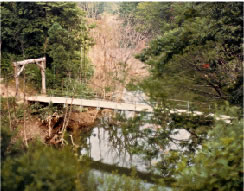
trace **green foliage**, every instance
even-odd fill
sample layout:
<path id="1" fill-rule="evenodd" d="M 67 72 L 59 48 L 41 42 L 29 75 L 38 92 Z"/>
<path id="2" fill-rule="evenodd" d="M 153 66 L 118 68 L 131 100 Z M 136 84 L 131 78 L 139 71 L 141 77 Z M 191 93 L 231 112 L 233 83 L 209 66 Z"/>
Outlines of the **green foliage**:
<path id="1" fill-rule="evenodd" d="M 228 2 L 220 3 L 187 3 L 141 2 L 135 6 L 131 3 L 126 6 L 133 6 L 133 12 L 130 7 L 125 8 L 126 15 L 132 15 L 134 26 L 140 33 L 144 34 L 147 38 L 152 39 L 149 43 L 149 47 L 136 57 L 151 67 L 151 75 L 149 80 L 154 80 L 154 89 L 159 91 L 166 92 L 172 98 L 187 98 L 193 100 L 200 99 L 207 102 L 211 101 L 226 100 L 242 107 L 242 98 L 241 94 L 243 87 L 241 82 L 243 70 L 242 61 L 243 57 L 242 53 L 243 35 L 243 8 L 241 2 L 233 3 Z M 125 5 L 121 5 L 122 10 Z"/>
<path id="2" fill-rule="evenodd" d="M 47 89 L 51 89 L 49 88 L 56 89 L 60 89 L 60 87 L 62 87 L 62 83 L 63 79 L 59 76 L 60 75 L 55 73 L 57 72 L 55 72 L 51 69 L 47 68 L 46 71 L 46 83 Z M 60 85 L 61 83 L 61 86 Z"/>
<path id="3" fill-rule="evenodd" d="M 104 12 L 106 4 L 106 2 L 80 2 L 79 5 L 84 12 L 86 12 L 87 17 L 89 18 L 93 18 L 97 19 L 99 16 L 100 15 Z"/>
<path id="4" fill-rule="evenodd" d="M 132 169 L 132 173 L 131 176 L 121 175 L 119 175 L 116 171 L 111 174 L 104 174 L 102 173 L 96 176 L 95 173 L 90 173 L 88 180 L 88 184 L 89 190 L 96 191 L 102 190 L 111 191 L 126 191 L 130 190 L 137 191 L 157 191 L 162 190 L 160 191 L 167 190 L 162 187 L 156 186 L 149 185 L 151 186 L 146 185 L 136 177 L 136 175 Z"/>
<path id="5" fill-rule="evenodd" d="M 196 191 L 205 190 L 241 190 L 243 186 L 243 161 L 242 163 L 243 155 L 243 120 L 239 121 L 237 120 L 230 124 L 222 123 L 218 123 L 213 130 L 209 132 L 209 139 L 203 144 L 202 148 L 194 157 L 190 163 L 189 167 L 189 156 L 185 157 L 178 164 L 177 173 L 178 171 L 176 186 L 176 190 L 188 191 L 192 190 Z"/>
<path id="6" fill-rule="evenodd" d="M 70 56 L 73 52 L 71 49 L 73 48 L 69 42 L 68 41 L 68 32 L 66 29 L 62 28 L 60 24 L 58 23 L 54 23 L 50 28 L 48 32 L 49 36 L 49 43 L 52 45 L 48 48 L 50 48 L 50 55 L 53 59 L 54 60 L 53 64 L 53 68 L 55 68 L 55 70 L 59 72 L 62 68 L 63 69 L 62 73 L 66 73 L 69 72 L 69 60 L 71 59 Z"/>
<path id="7" fill-rule="evenodd" d="M 4 162 L 7 158 L 13 157 L 17 157 L 23 153 L 23 148 L 22 141 L 18 139 L 15 138 L 15 142 L 13 144 L 13 137 L 17 134 L 16 129 L 14 132 L 13 130 L 11 131 L 9 127 L 9 124 L 3 123 L 2 120 L 6 120 L 3 118 L 5 117 L 1 118 L 1 172 Z"/>
<path id="8" fill-rule="evenodd" d="M 19 104 L 17 105 L 15 97 L 11 97 L 5 98 L 1 97 L 1 116 L 2 116 L 1 120 L 2 124 L 5 124 L 6 122 L 6 127 L 8 123 L 9 125 L 9 114 L 10 112 L 10 116 L 13 121 L 12 123 L 13 128 L 15 128 L 16 127 L 16 119 L 22 119 L 22 118 L 24 114 L 24 104 Z M 9 108 L 8 106 L 9 103 Z M 15 123 L 13 123 L 14 121 Z"/>
<path id="9" fill-rule="evenodd" d="M 44 7 L 39 7 L 38 3 L 25 3 L 5 2 L 1 4 L 1 11 L 2 15 L 1 19 L 2 27 L 2 54 L 9 52 L 16 55 L 20 55 L 28 57 L 32 56 L 39 57 L 43 54 L 43 48 L 41 51 L 39 48 L 42 44 L 44 42 L 46 25 L 47 22 L 45 16 L 45 11 Z"/>
<path id="10" fill-rule="evenodd" d="M 201 146 L 203 140 L 206 140 L 208 131 L 215 125 L 214 121 L 211 117 L 201 116 L 194 116 L 190 114 L 180 116 L 171 114 L 166 110 L 162 110 L 162 108 L 154 109 L 154 114 L 149 115 L 141 113 L 133 117 L 126 117 L 126 115 L 118 115 L 110 121 L 103 120 L 102 124 L 105 125 L 109 135 L 109 141 L 118 152 L 124 149 L 131 155 L 139 155 L 151 163 L 153 159 L 159 160 L 157 163 L 157 171 L 160 171 L 160 175 L 170 180 L 175 174 L 176 165 L 182 154 L 187 155 L 194 154 L 199 146 Z M 181 130 L 189 134 L 189 138 L 185 140 L 174 138 Z M 172 154 L 170 155 L 165 155 L 164 151 Z M 154 172 L 154 168 L 149 168 L 150 171 Z M 161 154 L 161 160 L 157 159 Z"/>
<path id="11" fill-rule="evenodd" d="M 181 160 L 182 156 L 181 152 L 172 150 L 167 153 L 161 155 L 161 161 L 157 162 L 156 166 L 159 171 L 160 171 L 160 175 L 164 177 L 163 181 L 167 180 L 166 179 L 166 178 L 173 177 L 177 174 L 176 171 L 178 162 Z"/>
<path id="12" fill-rule="evenodd" d="M 170 24 L 171 24 L 172 15 L 171 4 L 173 3 L 161 2 L 142 2 L 138 4 L 135 14 L 136 22 L 138 23 L 137 26 L 137 30 L 143 33 L 147 33 L 147 37 L 152 37 L 161 33 L 168 29 Z"/>
<path id="13" fill-rule="evenodd" d="M 33 64 L 26 66 L 24 71 L 22 72 L 25 73 L 26 79 L 25 77 L 26 83 L 27 83 L 33 87 L 38 90 L 41 90 L 42 84 L 42 79 L 40 69 L 35 65 L 31 65 Z M 23 77 L 23 74 L 22 75 Z"/>
<path id="14" fill-rule="evenodd" d="M 63 86 L 61 90 L 60 88 L 54 89 L 49 89 L 47 93 L 51 96 L 65 96 L 79 98 L 93 98 L 94 96 L 94 95 L 93 91 L 89 88 L 88 88 L 86 84 L 81 84 L 80 81 L 72 79 L 65 78 L 63 81 Z"/>
<path id="15" fill-rule="evenodd" d="M 112 175 L 102 173 L 98 175 L 92 171 L 88 171 L 87 167 L 88 163 L 80 163 L 75 156 L 72 149 L 66 147 L 61 150 L 57 150 L 53 148 L 47 147 L 39 143 L 31 144 L 26 153 L 14 158 L 9 158 L 3 162 L 2 169 L 2 188 L 5 190 L 35 190 L 92 190 L 131 190 L 163 190 L 156 186 L 147 186 L 137 178 L 135 170 L 132 170 L 131 176 L 122 175 L 122 177 L 116 173 L 110 174 Z"/>
<path id="16" fill-rule="evenodd" d="M 243 106 L 243 72 L 242 75 L 238 76 L 237 80 L 235 84 L 232 84 L 228 90 L 228 91 L 231 96 L 231 98 L 230 103 L 233 104 Z"/>
<path id="17" fill-rule="evenodd" d="M 135 17 L 134 13 L 135 13 L 137 5 L 138 5 L 138 2 L 121 2 L 119 8 L 119 12 L 118 10 L 120 18 L 122 18 L 124 22 L 124 24 L 130 23 L 134 23 Z"/>
<path id="18" fill-rule="evenodd" d="M 10 144 L 11 140 L 12 134 L 10 130 L 8 125 L 2 123 L 2 119 L 1 121 L 1 160 L 4 160 L 7 152 L 7 150 Z"/>
<path id="19" fill-rule="evenodd" d="M 2 77 L 4 77 L 6 79 L 11 78 L 13 77 L 13 73 L 14 71 L 13 67 L 11 63 L 14 56 L 12 54 L 8 53 L 8 54 L 1 55 L 1 58 L 0 69 Z"/>
<path id="20" fill-rule="evenodd" d="M 15 190 L 21 191 L 22 190 L 28 191 L 26 190 L 66 190 L 64 191 L 73 190 L 82 190 L 81 184 L 79 178 L 82 172 L 81 166 L 71 150 L 68 148 L 64 148 L 61 150 L 56 150 L 52 148 L 37 144 L 34 146 L 32 145 L 25 154 L 19 157 L 15 158 L 8 159 L 4 162 L 2 172 L 2 188 L 7 191 L 8 190 L 14 191 Z"/>
<path id="21" fill-rule="evenodd" d="M 38 115 L 39 118 L 43 120 L 44 120 L 48 119 L 46 118 L 54 114 L 55 113 L 59 114 L 60 116 L 63 112 L 63 106 L 64 105 L 60 104 L 54 106 L 52 103 L 48 104 L 48 106 L 43 105 L 39 103 L 35 103 L 31 105 L 30 106 L 30 113 L 33 115 Z"/>
<path id="22" fill-rule="evenodd" d="M 88 63 L 85 71 L 80 66 L 81 60 L 86 56 L 88 48 L 94 43 L 89 36 L 89 27 L 84 18 L 84 13 L 77 5 L 77 3 L 67 2 L 3 2 L 1 6 L 2 39 L 1 43 L 2 50 L 1 71 L 5 74 L 12 74 L 11 77 L 13 77 L 12 62 L 30 58 L 36 58 L 46 56 L 47 60 L 47 88 L 54 88 L 61 87 L 62 82 L 62 78 L 73 77 L 71 78 L 78 79 L 84 71 L 89 78 L 92 74 Z M 40 89 L 41 83 L 41 75 L 38 67 L 34 66 L 28 66 L 26 69 L 26 79 Z M 80 52 L 81 47 L 85 50 L 84 54 Z"/>
<path id="23" fill-rule="evenodd" d="M 15 138 L 14 144 L 12 138 L 17 134 L 17 130 L 14 129 L 16 129 L 18 124 L 17 120 L 21 119 L 23 115 L 23 105 L 17 106 L 15 99 L 16 98 L 5 98 L 1 97 L 1 118 L 0 122 L 1 132 L 1 164 L 5 161 L 7 157 L 11 156 L 13 157 L 22 153 L 22 148 L 21 141 Z M 10 112 L 11 124 L 11 130 L 10 127 L 9 114 Z M 9 101 L 9 109 L 8 106 L 7 101 L 8 103 Z"/>

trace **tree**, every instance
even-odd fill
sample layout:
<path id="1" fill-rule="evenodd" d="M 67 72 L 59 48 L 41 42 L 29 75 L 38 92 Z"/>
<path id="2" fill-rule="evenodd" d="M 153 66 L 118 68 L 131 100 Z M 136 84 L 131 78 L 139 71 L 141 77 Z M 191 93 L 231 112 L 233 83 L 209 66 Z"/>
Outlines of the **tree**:
<path id="1" fill-rule="evenodd" d="M 165 26 L 173 22 L 173 27 L 165 28 L 156 39 L 150 42 L 150 46 L 141 53 L 137 58 L 147 63 L 151 68 L 152 79 L 159 80 L 161 86 L 167 89 L 171 89 L 171 97 L 176 97 L 180 90 L 182 90 L 181 98 L 186 91 L 185 97 L 189 97 L 189 93 L 194 99 L 199 99 L 199 94 L 202 100 L 227 100 L 234 103 L 232 95 L 229 92 L 242 76 L 242 39 L 243 28 L 242 25 L 242 3 L 173 3 L 171 6 L 171 12 L 173 20 L 169 21 L 165 20 Z M 234 102 L 242 105 L 242 99 Z M 244 86 L 240 85 L 237 89 L 241 90 Z M 174 92 L 172 87 L 177 87 Z"/>
<path id="2" fill-rule="evenodd" d="M 2 15 L 1 19 L 2 27 L 2 41 L 3 49 L 2 47 L 3 56 L 5 52 L 10 52 L 13 54 L 21 55 L 27 57 L 34 54 L 37 58 L 43 56 L 43 49 L 40 49 L 44 42 L 45 34 L 47 25 L 45 19 L 45 11 L 36 3 L 5 2 L 1 4 L 1 9 Z"/>
<path id="3" fill-rule="evenodd" d="M 124 22 L 124 24 L 128 24 L 126 23 L 129 22 L 135 24 L 134 19 L 135 21 L 135 14 L 138 3 L 139 2 L 121 2 L 119 8 L 119 16 Z"/>
<path id="4" fill-rule="evenodd" d="M 79 53 L 82 46 L 82 39 L 85 37 L 88 41 L 92 41 L 89 37 L 84 13 L 77 5 L 77 3 L 63 2 L 51 2 L 53 3 L 37 2 L 26 3 L 18 2 L 7 2 L 1 4 L 2 18 L 1 16 L 2 28 L 2 59 L 1 64 L 9 68 L 10 62 L 21 60 L 28 58 L 36 58 L 46 56 L 47 60 L 47 76 L 51 78 L 47 80 L 47 88 L 61 88 L 62 78 L 78 78 L 80 71 L 80 62 L 82 55 Z M 27 74 L 31 74 L 29 77 L 30 81 L 34 81 L 36 86 L 40 87 L 40 81 L 38 81 L 36 72 L 31 68 L 27 68 Z M 53 80 L 56 80 L 56 86 L 54 86 Z M 90 42 L 85 46 L 91 46 Z"/>
<path id="5" fill-rule="evenodd" d="M 86 12 L 88 18 L 92 18 L 97 19 L 99 15 L 101 15 L 104 11 L 105 2 L 81 2 L 80 4 L 79 2 L 79 6 Z"/>
<path id="6" fill-rule="evenodd" d="M 142 35 L 135 30 L 130 24 L 125 25 L 127 26 L 121 25 L 123 21 L 119 20 L 114 15 L 104 14 L 103 19 L 95 22 L 97 22 L 97 27 L 92 30 L 91 33 L 93 36 L 96 43 L 89 53 L 89 55 L 96 69 L 95 70 L 94 76 L 92 79 L 92 85 L 96 88 L 97 92 L 104 97 L 110 97 L 112 91 L 117 93 L 121 92 L 122 93 L 126 85 L 133 78 L 131 77 L 137 78 L 142 76 L 140 72 L 145 72 L 145 70 L 141 68 L 144 64 L 134 58 L 134 54 L 138 52 L 143 49 L 145 40 L 144 40 Z"/>

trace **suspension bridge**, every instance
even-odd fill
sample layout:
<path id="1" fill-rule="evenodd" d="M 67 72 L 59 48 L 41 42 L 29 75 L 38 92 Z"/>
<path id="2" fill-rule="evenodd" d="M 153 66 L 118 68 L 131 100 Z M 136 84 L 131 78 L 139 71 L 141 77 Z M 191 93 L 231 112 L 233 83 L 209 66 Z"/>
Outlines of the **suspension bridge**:
<path id="1" fill-rule="evenodd" d="M 142 112 L 142 111 L 150 113 L 154 111 L 154 108 L 150 105 L 146 103 L 131 103 L 125 102 L 123 103 L 104 100 L 88 99 L 83 99 L 63 97 L 52 97 L 40 96 L 36 96 L 34 97 L 28 97 L 25 99 L 29 102 L 40 102 L 45 103 L 64 104 L 68 104 L 77 105 L 83 107 L 92 107 L 100 109 L 109 109 L 119 111 L 129 111 Z M 16 96 L 18 96 L 19 81 L 19 77 L 25 66 L 29 64 L 35 64 L 40 68 L 42 76 L 42 93 L 46 95 L 46 80 L 45 73 L 46 63 L 46 59 L 44 56 L 43 58 L 22 60 L 24 61 L 13 62 L 13 65 L 15 69 L 16 92 Z M 204 113 L 200 111 L 190 111 L 189 106 L 189 102 L 187 102 L 188 106 L 187 110 L 181 109 L 175 109 L 169 110 L 170 113 L 174 113 L 179 114 L 186 113 L 197 116 L 203 115 Z M 223 115 L 219 116 L 215 116 L 214 114 L 210 113 L 209 116 L 213 117 L 217 120 L 223 120 L 226 122 L 231 122 L 232 117 Z"/>
<path id="2" fill-rule="evenodd" d="M 75 105 L 83 107 L 91 107 L 99 109 L 108 109 L 118 111 L 128 111 L 141 112 L 145 112 L 152 113 L 155 109 L 150 105 L 146 103 L 125 103 L 109 101 L 105 100 L 87 99 L 70 98 L 66 97 L 50 97 L 40 96 L 36 96 L 34 97 L 28 97 L 25 99 L 29 102 L 35 102 L 59 104 L 70 105 Z M 182 114 L 190 114 L 196 116 L 200 116 L 204 114 L 203 112 L 199 111 L 190 111 L 188 107 L 187 111 L 186 109 L 173 109 L 169 111 L 169 112 L 173 114 L 174 113 L 181 115 Z M 224 115 L 215 116 L 214 114 L 210 113 L 209 116 L 213 117 L 217 120 L 222 120 L 230 124 L 232 117 Z"/>

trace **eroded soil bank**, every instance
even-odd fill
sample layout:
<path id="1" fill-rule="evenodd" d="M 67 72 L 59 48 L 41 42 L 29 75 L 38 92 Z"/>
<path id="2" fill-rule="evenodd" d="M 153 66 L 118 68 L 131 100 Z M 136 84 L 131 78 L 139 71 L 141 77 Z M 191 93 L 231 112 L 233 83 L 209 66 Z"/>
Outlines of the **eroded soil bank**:
<path id="1" fill-rule="evenodd" d="M 21 127 L 18 132 L 18 136 L 22 139 L 26 139 L 27 143 L 35 139 L 39 139 L 41 142 L 57 146 L 61 146 L 63 144 L 71 144 L 74 146 L 76 145 L 75 140 L 80 134 L 89 132 L 94 126 L 97 122 L 98 117 L 113 111 L 102 110 L 98 110 L 93 108 L 86 108 L 82 110 L 79 110 L 69 106 L 62 109 L 54 112 L 48 115 L 43 116 L 43 113 L 36 113 L 31 111 L 25 123 L 25 129 L 24 126 L 24 122 L 22 119 L 19 124 Z M 31 109 L 31 104 L 27 106 Z"/>

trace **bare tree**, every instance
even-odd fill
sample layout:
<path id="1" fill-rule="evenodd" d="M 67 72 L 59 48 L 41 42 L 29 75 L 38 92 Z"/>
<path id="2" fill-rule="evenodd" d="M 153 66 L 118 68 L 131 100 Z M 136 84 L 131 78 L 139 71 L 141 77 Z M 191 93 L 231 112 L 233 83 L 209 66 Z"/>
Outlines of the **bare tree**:
<path id="1" fill-rule="evenodd" d="M 140 76 L 144 75 L 145 71 L 146 70 L 141 68 L 144 67 L 144 64 L 134 58 L 135 53 L 137 53 L 145 47 L 145 38 L 139 33 L 135 31 L 131 25 L 122 26 L 122 21 L 117 20 L 115 16 L 108 15 L 104 15 L 101 21 L 97 21 L 97 26 L 94 30 L 92 35 L 96 42 L 96 44 L 89 53 L 89 57 L 90 57 L 95 67 L 95 73 L 92 82 L 92 86 L 96 85 L 98 87 L 96 89 L 103 98 L 111 98 L 111 91 L 118 92 L 122 93 L 127 83 L 134 77 Z M 110 93 L 106 93 L 109 88 Z"/>

